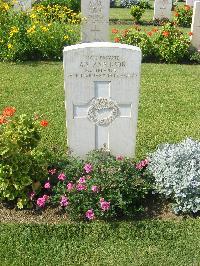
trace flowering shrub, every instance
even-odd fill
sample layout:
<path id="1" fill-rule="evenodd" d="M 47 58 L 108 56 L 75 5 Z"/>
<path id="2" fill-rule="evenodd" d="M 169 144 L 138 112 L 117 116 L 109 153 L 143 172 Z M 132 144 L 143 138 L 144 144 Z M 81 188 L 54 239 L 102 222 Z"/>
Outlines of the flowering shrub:
<path id="1" fill-rule="evenodd" d="M 147 168 L 150 173 L 152 174 L 155 179 L 155 183 L 156 189 L 159 193 L 163 194 L 167 197 L 172 199 L 173 203 L 173 209 L 175 213 L 195 213 L 200 211 L 200 142 L 191 139 L 187 139 L 182 142 L 178 144 L 168 144 L 162 145 L 153 153 L 149 157 L 150 162 Z"/>
<path id="2" fill-rule="evenodd" d="M 142 210 L 142 199 L 144 199 L 150 188 L 150 184 L 142 176 L 132 160 L 120 156 L 116 158 L 106 151 L 101 150 L 97 151 L 91 152 L 84 161 L 69 156 L 64 161 L 59 163 L 55 169 L 55 165 L 49 169 L 49 178 L 44 182 L 42 192 L 38 199 L 34 197 L 37 206 L 43 208 L 47 202 L 51 202 L 65 209 L 71 219 L 83 219 L 90 220 L 102 218 L 111 218 L 118 217 L 123 215 L 128 216 L 132 216 Z"/>
<path id="3" fill-rule="evenodd" d="M 132 45 L 135 45 L 140 47 L 142 51 L 144 60 L 151 60 L 164 62 L 171 63 L 175 63 L 180 62 L 189 61 L 190 55 L 189 49 L 190 47 L 190 42 L 189 35 L 182 32 L 173 24 L 168 23 L 159 29 L 155 28 L 148 32 L 142 32 L 139 27 L 132 28 L 124 31 L 120 34 L 116 33 L 117 35 L 115 41 Z"/>
<path id="4" fill-rule="evenodd" d="M 131 6 L 130 13 L 134 20 L 134 21 L 138 23 L 139 22 L 141 18 L 143 13 L 144 13 L 145 10 L 141 8 L 138 6 Z"/>
<path id="5" fill-rule="evenodd" d="M 57 5 L 59 6 L 63 6 L 67 7 L 75 12 L 79 12 L 81 8 L 81 1 L 79 0 L 43 0 L 41 1 L 39 0 L 34 3 L 35 5 L 37 4 L 42 5 L 47 7 L 48 6 L 53 6 Z"/>
<path id="6" fill-rule="evenodd" d="M 184 27 L 190 27 L 192 22 L 192 16 L 193 12 L 192 8 L 188 5 L 183 6 L 185 7 L 178 7 L 176 8 L 174 16 L 174 20 L 177 24 L 178 25 Z"/>
<path id="7" fill-rule="evenodd" d="M 0 60 L 16 60 L 39 59 L 61 59 L 63 47 L 78 42 L 79 38 L 79 33 L 78 33 L 80 21 L 80 16 L 68 8 L 59 5 L 45 7 L 40 5 L 34 6 L 30 12 L 14 12 L 12 6 L 0 0 Z"/>
<path id="8" fill-rule="evenodd" d="M 45 154 L 37 149 L 41 136 L 40 134 L 42 126 L 46 125 L 45 120 L 39 121 L 34 118 L 30 118 L 26 115 L 15 116 L 15 108 L 11 107 L 5 108 L 0 116 L 0 200 L 17 201 L 18 208 L 21 208 L 28 203 L 27 193 L 31 190 L 31 186 L 35 187 L 35 184 L 45 178 L 45 169 L 47 169 L 47 164 Z M 37 186 L 39 188 L 38 183 Z"/>

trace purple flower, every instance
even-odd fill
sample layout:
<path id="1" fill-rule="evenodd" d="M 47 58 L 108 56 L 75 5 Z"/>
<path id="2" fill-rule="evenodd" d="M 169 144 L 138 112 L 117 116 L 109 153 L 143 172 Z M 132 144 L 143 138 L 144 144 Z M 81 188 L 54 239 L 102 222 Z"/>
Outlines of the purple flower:
<path id="1" fill-rule="evenodd" d="M 91 220 L 95 219 L 95 217 L 94 213 L 92 209 L 90 209 L 85 213 L 86 219 L 87 217 L 90 221 Z"/>
<path id="2" fill-rule="evenodd" d="M 69 204 L 68 199 L 67 197 L 63 196 L 61 196 L 60 205 L 60 206 L 65 207 Z"/>
<path id="3" fill-rule="evenodd" d="M 67 190 L 70 191 L 74 188 L 74 186 L 72 182 L 69 182 L 66 187 L 67 187 Z"/>
<path id="4" fill-rule="evenodd" d="M 51 187 L 50 182 L 48 180 L 44 185 L 45 190 L 46 189 L 50 189 Z"/>
<path id="5" fill-rule="evenodd" d="M 85 163 L 84 169 L 86 173 L 90 173 L 93 169 L 92 165 L 88 163 L 86 165 Z"/>
<path id="6" fill-rule="evenodd" d="M 83 184 L 77 184 L 76 188 L 77 188 L 78 191 L 86 190 L 87 188 L 87 186 Z"/>
<path id="7" fill-rule="evenodd" d="M 104 201 L 100 201 L 101 209 L 104 211 L 108 211 L 110 208 L 110 202 Z"/>
<path id="8" fill-rule="evenodd" d="M 141 161 L 136 165 L 136 169 L 140 170 L 147 166 L 149 163 L 148 159 L 146 159 Z"/>
<path id="9" fill-rule="evenodd" d="M 99 187 L 95 185 L 94 184 L 91 188 L 92 191 L 98 193 L 99 191 Z"/>
<path id="10" fill-rule="evenodd" d="M 58 179 L 61 181 L 63 181 L 67 178 L 66 177 L 64 173 L 62 173 L 58 175 Z"/>
<path id="11" fill-rule="evenodd" d="M 81 177 L 78 182 L 81 183 L 85 183 L 86 182 L 85 177 Z"/>

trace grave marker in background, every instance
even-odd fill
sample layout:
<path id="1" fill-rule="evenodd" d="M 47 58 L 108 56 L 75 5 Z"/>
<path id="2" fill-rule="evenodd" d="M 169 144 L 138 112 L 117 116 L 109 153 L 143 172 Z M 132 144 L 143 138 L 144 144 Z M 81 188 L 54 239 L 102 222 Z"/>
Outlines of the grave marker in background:
<path id="1" fill-rule="evenodd" d="M 81 30 L 81 36 L 82 42 L 105 42 L 109 40 L 109 18 L 110 0 L 81 0 L 81 10 L 83 18 L 84 18 L 82 23 Z"/>
<path id="2" fill-rule="evenodd" d="M 155 0 L 154 3 L 154 19 L 162 20 L 163 19 L 169 19 L 170 21 L 171 17 L 172 3 L 172 0 Z"/>
<path id="3" fill-rule="evenodd" d="M 84 157 L 89 151 L 105 147 L 110 150 L 112 154 L 116 155 L 133 156 L 135 150 L 139 91 L 141 57 L 141 50 L 137 47 L 121 44 L 107 43 L 86 43 L 65 47 L 64 52 L 64 65 L 65 87 L 66 98 L 65 103 L 67 114 L 67 123 L 68 145 L 74 154 Z"/>
<path id="4" fill-rule="evenodd" d="M 18 11 L 19 10 L 20 10 L 25 12 L 31 9 L 32 7 L 32 0 L 17 0 L 14 4 L 14 10 Z"/>
<path id="5" fill-rule="evenodd" d="M 191 37 L 191 42 L 194 47 L 198 50 L 200 51 L 200 1 L 195 1 L 194 5 L 192 21 L 191 31 L 193 35 Z"/>

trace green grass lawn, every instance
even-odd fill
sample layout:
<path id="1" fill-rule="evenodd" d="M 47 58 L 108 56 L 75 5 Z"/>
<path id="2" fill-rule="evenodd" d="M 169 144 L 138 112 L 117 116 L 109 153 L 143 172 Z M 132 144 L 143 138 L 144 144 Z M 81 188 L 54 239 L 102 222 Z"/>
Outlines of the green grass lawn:
<path id="1" fill-rule="evenodd" d="M 1 234 L 0 235 L 0 256 L 1 266 L 29 266 L 44 266 L 79 265 L 83 266 L 88 265 L 106 266 L 108 265 L 127 266 L 131 265 L 140 266 L 198 266 L 200 263 L 200 243 L 199 239 L 200 225 L 200 219 L 195 220 L 189 220 L 176 222 L 172 221 L 119 222 L 105 223 L 96 222 L 90 224 L 84 223 L 56 225 L 30 225 L 4 224 L 0 225 Z"/>
<path id="2" fill-rule="evenodd" d="M 199 117 L 200 113 L 199 104 L 199 83 L 198 76 L 200 72 L 200 65 L 182 65 L 152 64 L 142 64 L 139 115 L 136 155 L 138 159 L 145 157 L 147 153 L 153 151 L 158 144 L 165 142 L 177 142 L 189 136 L 195 138 L 200 139 L 200 122 Z M 53 146 L 59 146 L 63 151 L 66 147 L 65 113 L 64 106 L 64 82 L 63 71 L 61 62 L 36 62 L 32 63 L 24 63 L 18 64 L 0 63 L 0 108 L 10 105 L 16 106 L 18 113 L 37 113 L 42 114 L 50 121 L 50 125 L 46 130 L 41 145 L 46 147 Z"/>
<path id="3" fill-rule="evenodd" d="M 0 224 L 0 266 L 16 266 L 29 265 L 34 266 L 91 265 L 148 266 L 196 266 L 200 265 L 200 218 L 172 221 L 147 220 L 136 222 L 117 222 L 71 223 L 67 220 L 65 224 L 56 225 L 12 224 Z M 200 65 L 142 64 L 139 112 L 136 157 L 139 160 L 155 149 L 158 144 L 166 142 L 177 142 L 187 137 L 200 138 L 199 76 L 200 70 Z M 43 138 L 41 143 L 41 147 L 59 147 L 63 152 L 66 148 L 66 134 L 64 100 L 64 82 L 62 62 L 27 62 L 25 63 L 0 63 L 0 109 L 10 105 L 17 107 L 17 113 L 44 114 L 44 118 L 49 120 L 49 127 L 44 130 Z M 130 20 L 128 9 L 111 9 L 111 19 Z M 153 10 L 149 10 L 144 16 L 145 21 L 152 18 Z M 110 29 L 114 27 L 124 29 L 131 25 L 110 25 Z M 146 30 L 152 27 L 141 26 Z"/>

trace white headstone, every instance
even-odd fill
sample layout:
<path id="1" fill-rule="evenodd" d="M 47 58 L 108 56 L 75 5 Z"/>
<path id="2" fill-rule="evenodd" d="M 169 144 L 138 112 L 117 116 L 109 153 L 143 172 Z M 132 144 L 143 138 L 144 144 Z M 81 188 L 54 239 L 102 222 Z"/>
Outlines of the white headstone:
<path id="1" fill-rule="evenodd" d="M 74 154 L 84 157 L 89 151 L 106 147 L 115 155 L 134 156 L 136 137 L 138 106 L 140 76 L 141 56 L 141 50 L 137 47 L 127 45 L 102 42 L 87 43 L 70 46 L 64 48 L 64 62 L 65 92 L 66 98 L 65 102 L 67 117 L 67 125 L 68 145 Z"/>
<path id="2" fill-rule="evenodd" d="M 31 9 L 32 7 L 32 0 L 16 0 L 16 2 L 14 4 L 14 10 L 18 11 L 19 10 L 26 12 L 27 11 Z"/>
<path id="3" fill-rule="evenodd" d="M 109 18 L 110 0 L 81 0 L 81 10 L 83 18 L 83 20 L 81 28 L 81 36 L 82 42 L 104 42 L 109 41 Z"/>
<path id="4" fill-rule="evenodd" d="M 200 1 L 195 1 L 194 5 L 192 21 L 191 32 L 192 32 L 191 41 L 192 45 L 198 50 L 200 51 Z"/>
<path id="5" fill-rule="evenodd" d="M 155 0 L 154 3 L 154 19 L 162 20 L 163 19 L 169 19 L 170 21 L 171 17 L 172 3 L 172 0 Z"/>
<path id="6" fill-rule="evenodd" d="M 186 5 L 188 5 L 192 7 L 193 7 L 194 3 L 194 0 L 186 0 Z"/>

